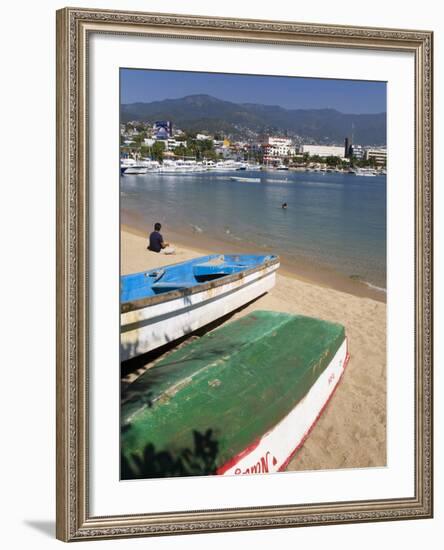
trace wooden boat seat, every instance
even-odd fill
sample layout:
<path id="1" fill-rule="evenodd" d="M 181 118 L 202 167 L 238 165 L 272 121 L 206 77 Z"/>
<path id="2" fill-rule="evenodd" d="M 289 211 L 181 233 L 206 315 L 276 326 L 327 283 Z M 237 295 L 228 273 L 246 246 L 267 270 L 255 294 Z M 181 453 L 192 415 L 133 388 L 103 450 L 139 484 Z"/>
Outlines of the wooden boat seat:
<path id="1" fill-rule="evenodd" d="M 225 263 L 217 265 L 210 262 L 199 264 L 193 265 L 193 273 L 196 278 L 211 277 L 218 277 L 232 274 L 241 271 L 247 267 L 246 265 L 242 264 L 231 264 Z"/>
<path id="2" fill-rule="evenodd" d="M 189 282 L 178 282 L 172 281 L 170 282 L 155 282 L 152 286 L 151 288 L 156 292 L 166 292 L 185 288 L 189 288 L 193 284 Z"/>

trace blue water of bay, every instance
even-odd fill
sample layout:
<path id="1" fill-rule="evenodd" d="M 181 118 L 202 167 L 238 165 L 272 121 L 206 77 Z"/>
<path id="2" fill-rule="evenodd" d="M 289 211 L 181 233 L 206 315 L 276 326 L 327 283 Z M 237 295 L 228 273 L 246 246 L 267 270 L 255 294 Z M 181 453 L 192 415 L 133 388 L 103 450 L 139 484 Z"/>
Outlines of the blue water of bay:
<path id="1" fill-rule="evenodd" d="M 337 173 L 261 171 L 253 172 L 209 172 L 182 174 L 167 174 L 149 173 L 142 175 L 121 175 L 121 210 L 125 212 L 126 223 L 131 216 L 145 227 L 151 227 L 155 221 L 160 221 L 165 229 L 202 234 L 214 239 L 230 239 L 240 245 L 257 246 L 260 253 L 265 249 L 295 261 L 302 259 L 331 268 L 348 277 L 359 279 L 378 288 L 386 288 L 386 176 L 366 177 Z M 231 177 L 260 178 L 260 182 L 231 181 Z M 287 209 L 280 208 L 283 203 L 287 203 Z"/>

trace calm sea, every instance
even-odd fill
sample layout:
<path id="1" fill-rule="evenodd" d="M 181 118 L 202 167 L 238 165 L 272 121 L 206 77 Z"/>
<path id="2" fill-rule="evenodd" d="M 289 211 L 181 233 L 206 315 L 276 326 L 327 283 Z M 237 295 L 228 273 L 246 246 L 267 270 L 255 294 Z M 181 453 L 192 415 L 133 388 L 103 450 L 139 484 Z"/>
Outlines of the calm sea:
<path id="1" fill-rule="evenodd" d="M 379 288 L 386 288 L 386 176 L 363 177 L 346 174 L 297 172 L 242 172 L 171 175 L 163 174 L 129 175 L 121 176 L 121 209 L 126 212 L 122 221 L 131 225 L 132 218 L 147 227 L 157 220 L 163 223 L 167 237 L 168 230 L 194 232 L 215 239 L 231 239 L 239 244 L 247 243 L 287 257 L 291 260 L 306 259 L 317 264 L 332 268 L 349 277 L 360 279 Z M 260 178 L 260 183 L 230 181 L 231 176 Z M 285 202 L 289 205 L 286 211 L 280 207 Z"/>

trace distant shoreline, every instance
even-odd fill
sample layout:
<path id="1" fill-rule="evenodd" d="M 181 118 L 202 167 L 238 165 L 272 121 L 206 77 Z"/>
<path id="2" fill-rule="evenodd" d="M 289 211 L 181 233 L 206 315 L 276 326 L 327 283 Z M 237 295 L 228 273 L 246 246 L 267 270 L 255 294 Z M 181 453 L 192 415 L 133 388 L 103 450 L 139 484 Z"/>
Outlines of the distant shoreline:
<path id="1" fill-rule="evenodd" d="M 356 296 L 372 299 L 386 304 L 386 292 L 371 286 L 362 281 L 350 278 L 328 267 L 319 265 L 300 258 L 296 260 L 280 254 L 281 266 L 279 270 L 281 274 L 326 288 L 330 288 Z M 263 254 L 272 253 L 272 251 L 259 249 L 253 245 L 240 241 L 233 242 L 215 238 L 198 232 L 192 233 L 187 227 L 180 230 L 175 229 L 171 230 L 166 228 L 162 232 L 166 241 L 178 246 L 195 251 L 204 255 L 219 253 L 259 253 Z M 122 231 L 146 238 L 150 228 L 145 230 L 135 224 L 121 223 L 121 231 Z M 171 264 L 176 262 L 175 256 L 170 256 Z"/>

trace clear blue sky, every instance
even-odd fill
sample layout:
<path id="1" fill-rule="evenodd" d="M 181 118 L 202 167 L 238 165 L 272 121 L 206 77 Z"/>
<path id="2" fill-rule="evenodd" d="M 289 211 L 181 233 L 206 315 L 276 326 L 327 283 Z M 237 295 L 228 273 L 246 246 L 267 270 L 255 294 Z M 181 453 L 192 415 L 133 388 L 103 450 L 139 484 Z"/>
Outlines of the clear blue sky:
<path id="1" fill-rule="evenodd" d="M 208 94 L 223 100 L 239 103 L 256 103 L 270 105 L 279 105 L 285 108 L 317 109 L 322 108 L 334 108 L 341 112 L 357 114 L 366 113 L 378 113 L 386 111 L 386 82 L 381 82 L 266 76 L 235 75 L 231 74 L 207 73 L 137 69 L 121 69 L 121 103 L 148 102 L 166 99 L 173 99 L 195 94 Z"/>

